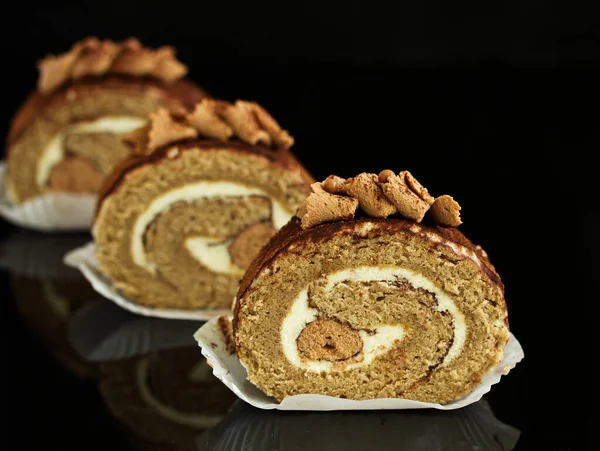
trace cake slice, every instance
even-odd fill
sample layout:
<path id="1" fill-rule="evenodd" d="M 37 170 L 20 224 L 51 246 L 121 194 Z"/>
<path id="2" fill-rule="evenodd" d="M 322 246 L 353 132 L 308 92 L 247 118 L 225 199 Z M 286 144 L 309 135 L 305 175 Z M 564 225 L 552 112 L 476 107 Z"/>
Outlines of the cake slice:
<path id="1" fill-rule="evenodd" d="M 320 394 L 349 399 L 400 398 L 444 404 L 471 392 L 491 369 L 500 362 L 509 336 L 506 307 L 502 282 L 484 251 L 470 242 L 456 227 L 461 223 L 459 204 L 447 195 L 434 198 L 407 170 L 398 174 L 387 170 L 378 175 L 364 173 L 347 180 L 333 176 L 312 186 L 312 192 L 292 220 L 276 234 L 253 262 L 242 280 L 237 295 L 233 326 L 236 352 L 251 382 L 278 401 L 296 394 Z"/>
<path id="2" fill-rule="evenodd" d="M 114 171 L 107 181 L 99 200 L 93 233 L 100 270 L 132 302 L 148 307 L 180 309 L 230 308 L 240 277 L 264 243 L 293 216 L 294 212 L 310 192 L 311 177 L 288 150 L 294 141 L 264 109 L 255 103 L 240 101 L 233 103 L 205 99 L 196 105 L 189 114 L 179 115 L 163 110 L 151 114 L 148 125 L 131 133 L 126 139 L 136 154 Z"/>
<path id="3" fill-rule="evenodd" d="M 201 89 L 184 79 L 188 69 L 175 58 L 175 51 L 170 47 L 162 47 L 154 50 L 144 47 L 134 38 L 119 43 L 95 38 L 88 38 L 77 43 L 65 54 L 45 57 L 39 64 L 38 86 L 19 109 L 12 120 L 7 141 L 7 162 L 6 191 L 10 201 L 17 205 L 46 193 L 96 194 L 105 176 L 131 152 L 121 141 L 120 136 L 145 124 L 148 114 L 162 107 L 177 111 L 184 110 L 207 96 Z"/>

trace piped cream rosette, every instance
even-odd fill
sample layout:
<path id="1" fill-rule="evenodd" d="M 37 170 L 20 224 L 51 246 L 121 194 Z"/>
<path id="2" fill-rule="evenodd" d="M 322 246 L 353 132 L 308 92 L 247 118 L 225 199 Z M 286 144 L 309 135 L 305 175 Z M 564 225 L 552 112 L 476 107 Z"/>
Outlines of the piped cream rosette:
<path id="1" fill-rule="evenodd" d="M 384 170 L 381 175 L 363 174 L 347 180 L 336 177 L 312 185 L 313 191 L 292 221 L 277 234 L 261 252 L 244 277 L 238 292 L 234 320 L 234 336 L 237 353 L 252 383 L 278 401 L 296 394 L 320 394 L 349 399 L 400 398 L 444 404 L 471 392 L 500 360 L 509 336 L 503 285 L 483 250 L 466 239 L 455 227 L 460 224 L 459 205 L 449 196 L 433 197 L 406 171 L 397 174 Z"/>
<path id="2" fill-rule="evenodd" d="M 294 140 L 257 104 L 239 101 L 234 104 L 205 99 L 188 114 L 178 115 L 163 109 L 151 114 L 148 125 L 133 132 L 125 139 L 133 146 L 136 157 L 115 171 L 103 190 L 93 231 L 99 269 L 127 299 L 139 305 L 154 308 L 188 310 L 230 307 L 240 278 L 245 269 L 264 243 L 289 220 L 310 191 L 311 178 L 288 150 Z"/>

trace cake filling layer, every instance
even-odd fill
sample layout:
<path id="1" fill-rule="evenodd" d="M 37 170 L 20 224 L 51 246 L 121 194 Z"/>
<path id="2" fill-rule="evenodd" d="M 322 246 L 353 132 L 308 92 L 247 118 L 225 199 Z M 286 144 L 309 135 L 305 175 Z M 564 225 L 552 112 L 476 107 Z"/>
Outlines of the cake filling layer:
<path id="1" fill-rule="evenodd" d="M 179 202 L 164 212 L 149 225 L 144 235 L 144 249 L 147 261 L 152 263 L 156 268 L 156 274 L 150 275 L 145 268 L 132 264 L 130 259 L 126 260 L 128 267 L 153 283 L 158 280 L 167 285 L 169 290 L 176 294 L 176 299 L 191 305 L 199 304 L 212 307 L 229 306 L 239 279 L 244 268 L 240 266 L 233 250 L 235 240 L 254 224 L 261 224 L 271 220 L 271 203 L 266 197 L 250 196 L 246 197 L 206 198 L 189 202 Z M 210 304 L 206 299 L 215 299 Z"/>
<path id="2" fill-rule="evenodd" d="M 403 327 L 394 325 L 376 325 L 369 331 L 360 329 L 358 333 L 363 343 L 362 350 L 341 368 L 336 368 L 337 364 L 331 361 L 321 360 L 311 360 L 301 357 L 297 345 L 298 338 L 307 325 L 318 319 L 319 311 L 309 306 L 308 293 L 308 288 L 301 291 L 293 303 L 290 312 L 283 322 L 281 329 L 281 341 L 285 355 L 289 362 L 298 367 L 313 372 L 327 372 L 335 370 L 348 370 L 369 364 L 377 357 L 385 353 L 394 345 L 397 340 L 401 340 L 403 335 Z"/>
<path id="3" fill-rule="evenodd" d="M 103 133 L 124 134 L 144 125 L 147 120 L 131 116 L 105 116 L 94 120 L 75 123 L 66 127 L 54 136 L 45 147 L 38 162 L 36 176 L 36 182 L 39 187 L 44 187 L 47 185 L 52 169 L 62 161 L 65 157 L 65 140 L 68 135 L 77 134 Z"/>
<path id="4" fill-rule="evenodd" d="M 185 247 L 195 259 L 208 269 L 216 273 L 236 275 L 241 276 L 244 270 L 233 264 L 229 250 L 231 244 L 231 240 L 225 240 L 218 238 L 196 236 L 185 240 Z"/>
<path id="5" fill-rule="evenodd" d="M 233 182 L 217 181 L 205 181 L 188 184 L 169 191 L 154 199 L 142 214 L 138 216 L 133 228 L 131 240 L 131 253 L 133 262 L 151 273 L 156 273 L 156 265 L 148 261 L 144 245 L 144 236 L 150 224 L 157 218 L 176 204 L 183 202 L 191 202 L 202 199 L 245 198 L 256 196 L 269 199 L 271 207 L 271 219 L 275 228 L 280 229 L 294 215 L 283 204 L 271 197 L 262 189 Z M 207 258 L 201 259 L 199 253 L 202 247 L 208 248 L 210 242 L 192 241 L 189 246 L 186 241 L 186 246 L 201 263 L 208 262 Z M 230 256 L 224 256 L 222 252 L 228 252 L 224 246 L 220 251 L 218 248 L 210 250 L 217 253 L 219 261 L 215 263 L 217 268 L 229 268 L 225 260 Z"/>
<path id="6" fill-rule="evenodd" d="M 466 339 L 466 325 L 464 316 L 461 311 L 457 308 L 453 300 L 441 289 L 430 280 L 423 275 L 407 269 L 398 267 L 372 266 L 360 266 L 362 267 L 344 270 L 334 273 L 327 277 L 328 283 L 325 289 L 330 290 L 337 284 L 346 280 L 359 281 L 396 281 L 400 279 L 405 279 L 415 288 L 420 288 L 433 294 L 437 301 L 439 311 L 446 311 L 451 315 L 454 328 L 454 337 L 452 345 L 442 364 L 446 365 L 460 355 Z"/>
<path id="7" fill-rule="evenodd" d="M 401 288 L 418 301 L 420 292 L 422 296 L 434 297 L 432 307 L 441 314 L 450 314 L 453 337 L 446 345 L 438 344 L 435 353 L 446 346 L 442 362 L 431 357 L 431 367 L 446 365 L 459 356 L 463 349 L 466 337 L 466 326 L 464 317 L 451 298 L 431 281 L 422 275 L 407 269 L 393 266 L 362 266 L 355 268 L 338 271 L 323 277 L 323 282 L 317 289 L 313 287 L 310 292 L 308 287 L 301 291 L 293 302 L 292 306 L 281 327 L 281 341 L 284 353 L 288 361 L 298 367 L 308 371 L 343 371 L 369 364 L 377 357 L 390 351 L 396 342 L 403 339 L 406 332 L 404 324 L 378 324 L 377 319 L 377 305 L 370 305 L 367 295 L 358 305 L 358 309 L 367 309 L 371 314 L 363 314 L 362 319 L 348 322 L 351 317 L 357 318 L 355 310 L 345 315 L 343 306 L 336 305 L 326 310 L 320 298 L 329 297 L 344 304 L 345 293 L 354 290 L 366 290 L 356 285 L 376 282 L 378 291 L 391 293 Z M 342 365 L 321 359 L 313 360 L 300 355 L 298 349 L 298 339 L 308 325 L 324 315 L 330 319 L 336 319 L 358 331 L 363 343 L 361 352 L 348 360 Z M 414 315 L 427 314 L 422 301 L 415 303 Z M 375 302 L 386 297 L 382 295 L 375 298 Z"/>
<path id="8" fill-rule="evenodd" d="M 66 156 L 52 170 L 46 186 L 50 191 L 57 192 L 82 193 L 96 193 L 100 189 L 104 176 L 92 162 L 88 159 L 74 156 Z"/>
<path id="9" fill-rule="evenodd" d="M 331 319 L 318 319 L 309 323 L 302 331 L 297 340 L 298 349 L 302 357 L 311 360 L 341 361 L 346 360 L 358 354 L 363 349 L 363 342 L 358 332 L 350 326 Z"/>

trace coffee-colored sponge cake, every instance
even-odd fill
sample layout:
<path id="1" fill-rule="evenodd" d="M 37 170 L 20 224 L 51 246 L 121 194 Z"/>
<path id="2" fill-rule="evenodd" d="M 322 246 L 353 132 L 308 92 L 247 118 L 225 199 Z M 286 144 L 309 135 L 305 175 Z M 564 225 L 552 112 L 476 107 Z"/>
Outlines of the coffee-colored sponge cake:
<path id="1" fill-rule="evenodd" d="M 379 175 L 363 173 L 346 181 L 336 176 L 312 185 L 313 191 L 295 217 L 264 247 L 242 279 L 237 296 L 233 325 L 236 350 L 250 381 L 267 394 L 280 401 L 287 396 L 311 393 L 358 400 L 378 398 L 402 398 L 444 404 L 470 393 L 501 359 L 509 334 L 502 282 L 484 251 L 470 242 L 455 226 L 460 224 L 459 205 L 449 195 L 435 198 L 406 171 L 396 174 L 386 170 Z"/>
<path id="2" fill-rule="evenodd" d="M 28 98 L 14 116 L 8 136 L 6 160 L 7 164 L 6 190 L 10 200 L 17 204 L 46 193 L 71 193 L 96 194 L 105 176 L 121 161 L 129 155 L 130 150 L 121 140 L 121 135 L 145 124 L 148 114 L 162 107 L 177 111 L 185 110 L 206 96 L 203 91 L 183 78 L 187 72 L 186 67 L 175 59 L 173 48 L 164 47 L 154 50 L 143 47 L 136 39 L 130 39 L 120 43 L 89 38 L 75 44 L 69 52 L 56 56 L 48 56 L 39 63 L 39 77 L 37 89 Z"/>
<path id="3" fill-rule="evenodd" d="M 123 164 L 111 174 L 102 191 L 93 230 L 97 257 L 101 270 L 129 300 L 147 307 L 181 309 L 230 308 L 240 277 L 264 243 L 291 218 L 298 207 L 310 192 L 311 177 L 289 151 L 293 140 L 263 109 L 254 103 L 238 101 L 234 104 L 222 101 L 204 100 L 187 115 L 177 116 L 163 110 L 151 114 L 148 126 L 134 132 L 126 138 L 135 149 L 136 156 Z"/>

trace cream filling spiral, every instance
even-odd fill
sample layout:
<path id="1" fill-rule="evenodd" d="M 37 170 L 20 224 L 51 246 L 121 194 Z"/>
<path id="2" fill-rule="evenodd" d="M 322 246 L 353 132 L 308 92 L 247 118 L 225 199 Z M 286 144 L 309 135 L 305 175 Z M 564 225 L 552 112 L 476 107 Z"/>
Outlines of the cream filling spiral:
<path id="1" fill-rule="evenodd" d="M 260 196 L 269 199 L 271 206 L 271 219 L 275 228 L 279 229 L 289 221 L 293 214 L 280 202 L 270 196 L 262 189 L 228 181 L 203 181 L 185 185 L 167 192 L 154 199 L 142 214 L 138 216 L 133 228 L 130 251 L 134 263 L 152 274 L 156 272 L 156 265 L 147 259 L 144 244 L 144 236 L 147 229 L 154 220 L 169 209 L 175 204 L 181 202 L 192 202 L 196 200 L 212 198 Z M 241 270 L 232 264 L 226 241 L 212 237 L 191 237 L 186 240 L 186 247 L 193 257 L 209 269 L 218 273 L 239 274 Z"/>
<path id="2" fill-rule="evenodd" d="M 54 167 L 60 163 L 65 157 L 65 151 L 64 142 L 67 135 L 72 134 L 78 134 L 101 133 L 105 132 L 117 134 L 124 134 L 144 125 L 147 120 L 131 116 L 105 116 L 89 121 L 75 123 L 66 127 L 55 135 L 47 144 L 44 148 L 38 161 L 36 173 L 36 183 L 41 188 L 45 187 L 49 181 L 50 175 Z"/>
<path id="3" fill-rule="evenodd" d="M 322 360 L 309 360 L 300 356 L 297 344 L 298 338 L 303 330 L 318 317 L 318 310 L 309 306 L 308 287 L 301 291 L 292 303 L 291 307 L 281 326 L 280 337 L 284 355 L 291 364 L 306 371 L 317 372 L 344 371 L 370 364 L 374 359 L 390 350 L 398 340 L 402 340 L 404 331 L 401 325 L 380 324 L 373 327 L 370 331 L 362 330 L 358 331 L 363 344 L 362 349 L 358 355 L 352 358 L 353 362 L 340 368 L 333 362 Z M 362 266 L 330 273 L 326 277 L 327 283 L 325 287 L 325 291 L 330 291 L 335 285 L 349 280 L 360 282 L 395 281 L 399 279 L 405 279 L 415 288 L 421 288 L 435 295 L 438 310 L 448 312 L 452 318 L 454 333 L 452 344 L 441 365 L 447 365 L 461 354 L 466 339 L 467 331 L 464 316 L 450 297 L 430 280 L 421 274 L 404 268 L 391 266 Z"/>
<path id="4" fill-rule="evenodd" d="M 185 239 L 185 246 L 191 256 L 203 265 L 216 273 L 236 275 L 241 276 L 244 271 L 233 263 L 229 249 L 232 239 L 223 240 L 218 238 L 200 236 L 196 236 Z"/>

